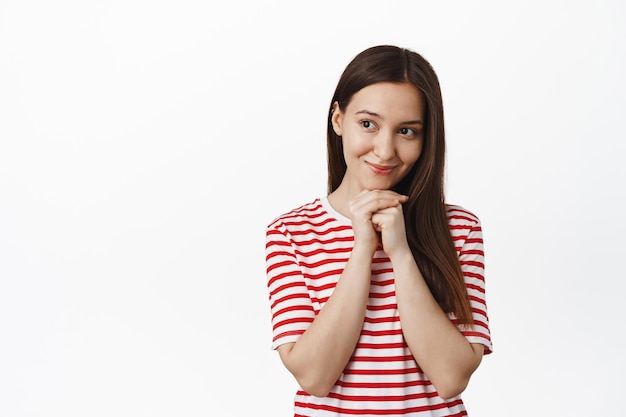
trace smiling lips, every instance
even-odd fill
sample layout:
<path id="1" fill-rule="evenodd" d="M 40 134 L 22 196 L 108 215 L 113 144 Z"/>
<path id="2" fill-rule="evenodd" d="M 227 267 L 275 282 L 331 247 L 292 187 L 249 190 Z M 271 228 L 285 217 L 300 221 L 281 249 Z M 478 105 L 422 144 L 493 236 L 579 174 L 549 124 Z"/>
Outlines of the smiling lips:
<path id="1" fill-rule="evenodd" d="M 396 166 L 388 165 L 380 165 L 368 162 L 366 162 L 370 167 L 375 174 L 380 175 L 384 175 L 382 176 L 388 175 L 392 172 L 395 167 Z"/>

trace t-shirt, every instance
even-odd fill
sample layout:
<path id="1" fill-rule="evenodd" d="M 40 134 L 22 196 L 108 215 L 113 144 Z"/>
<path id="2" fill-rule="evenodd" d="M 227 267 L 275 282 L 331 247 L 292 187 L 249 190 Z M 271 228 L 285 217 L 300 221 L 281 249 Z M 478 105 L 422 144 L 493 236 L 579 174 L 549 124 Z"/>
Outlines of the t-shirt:
<path id="1" fill-rule="evenodd" d="M 389 258 L 380 247 L 373 256 L 370 294 L 362 330 L 353 355 L 327 397 L 315 397 L 300 389 L 295 395 L 294 404 L 295 416 L 408 416 L 460 416 L 467 415 L 460 396 L 446 400 L 440 398 L 433 385 L 415 361 L 403 337 L 396 302 L 393 269 Z M 276 218 L 266 229 L 267 281 L 272 318 L 274 350 L 283 343 L 295 342 L 313 321 L 331 295 L 353 249 L 354 237 L 350 220 L 333 209 L 324 196 Z M 460 206 L 447 205 L 450 230 L 459 258 L 475 323 L 474 328 L 456 325 L 469 342 L 483 344 L 487 355 L 492 349 L 485 299 L 484 258 L 481 224 L 477 217 Z M 451 320 L 456 324 L 455 318 L 449 314 Z"/>

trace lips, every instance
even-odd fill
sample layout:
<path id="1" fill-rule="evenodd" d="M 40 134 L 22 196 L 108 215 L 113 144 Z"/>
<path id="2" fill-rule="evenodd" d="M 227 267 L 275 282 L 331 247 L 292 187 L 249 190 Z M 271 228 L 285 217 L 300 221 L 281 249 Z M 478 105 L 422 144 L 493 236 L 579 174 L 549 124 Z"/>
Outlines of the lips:
<path id="1" fill-rule="evenodd" d="M 390 165 L 381 165 L 368 162 L 366 162 L 370 167 L 375 174 L 380 175 L 388 175 L 392 172 L 395 167 L 396 166 Z"/>

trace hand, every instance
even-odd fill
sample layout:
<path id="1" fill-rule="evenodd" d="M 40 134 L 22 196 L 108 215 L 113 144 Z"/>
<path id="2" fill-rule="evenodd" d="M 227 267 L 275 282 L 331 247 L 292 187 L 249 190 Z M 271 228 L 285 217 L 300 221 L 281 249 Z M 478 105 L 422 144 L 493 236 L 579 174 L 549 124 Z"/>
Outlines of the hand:
<path id="1" fill-rule="evenodd" d="M 358 247 L 368 251 L 373 255 L 379 242 L 379 240 L 377 232 L 383 232 L 383 247 L 388 240 L 390 245 L 394 247 L 396 238 L 390 235 L 395 233 L 390 229 L 394 223 L 393 230 L 398 231 L 397 218 L 399 212 L 400 224 L 402 228 L 402 235 L 406 242 L 406 236 L 404 230 L 404 221 L 402 215 L 401 204 L 407 201 L 408 197 L 399 194 L 390 190 L 364 190 L 353 198 L 348 204 L 348 208 L 354 233 L 355 245 L 355 249 Z"/>
<path id="2" fill-rule="evenodd" d="M 376 212 L 372 215 L 372 223 L 375 230 L 381 234 L 382 244 L 383 248 L 387 255 L 391 258 L 402 251 L 410 251 L 406 235 L 406 231 L 403 213 L 401 204 L 380 210 Z"/>

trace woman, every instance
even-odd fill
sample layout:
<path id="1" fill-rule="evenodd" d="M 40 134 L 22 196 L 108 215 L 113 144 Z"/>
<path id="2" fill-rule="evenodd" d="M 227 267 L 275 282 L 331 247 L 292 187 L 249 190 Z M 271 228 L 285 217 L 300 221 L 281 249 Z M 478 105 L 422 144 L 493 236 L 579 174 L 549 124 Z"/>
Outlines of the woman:
<path id="1" fill-rule="evenodd" d="M 295 394 L 295 416 L 368 415 L 457 416 L 467 415 L 460 396 L 485 353 L 492 351 L 484 292 L 484 272 L 481 225 L 476 216 L 461 207 L 445 204 L 443 189 L 445 148 L 442 100 L 437 76 L 427 61 L 416 52 L 392 46 L 376 46 L 359 53 L 344 70 L 331 102 L 327 131 L 329 193 L 274 220 L 267 228 L 267 274 L 273 325 L 273 346 L 302 388 Z"/>

